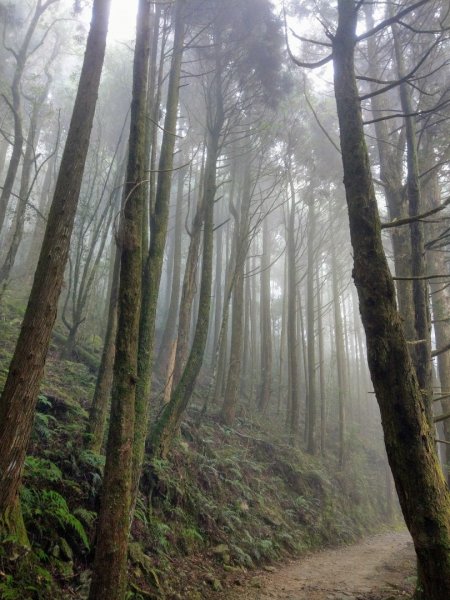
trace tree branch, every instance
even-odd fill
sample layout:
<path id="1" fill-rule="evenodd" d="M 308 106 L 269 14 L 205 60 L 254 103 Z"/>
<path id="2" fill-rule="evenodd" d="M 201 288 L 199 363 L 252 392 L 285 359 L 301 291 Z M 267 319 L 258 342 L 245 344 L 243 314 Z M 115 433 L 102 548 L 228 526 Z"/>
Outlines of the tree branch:
<path id="1" fill-rule="evenodd" d="M 382 229 L 386 229 L 401 226 L 425 219 L 427 217 L 437 213 L 441 211 L 445 208 L 450 204 L 450 196 L 439 206 L 419 215 L 404 218 L 400 219 L 396 219 L 390 222 L 382 223 L 381 226 Z"/>

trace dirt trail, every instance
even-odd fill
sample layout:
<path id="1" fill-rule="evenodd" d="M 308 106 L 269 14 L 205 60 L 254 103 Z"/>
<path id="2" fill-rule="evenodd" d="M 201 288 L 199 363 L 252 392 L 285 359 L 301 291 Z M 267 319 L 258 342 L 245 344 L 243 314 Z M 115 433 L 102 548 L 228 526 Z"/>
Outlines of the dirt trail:
<path id="1" fill-rule="evenodd" d="M 248 600 L 253 599 L 264 600 L 268 599 L 289 600 L 357 600 L 407 598 L 413 587 L 414 555 L 411 539 L 408 533 L 388 533 L 374 536 L 352 546 L 323 551 L 292 562 L 273 571 L 261 573 L 243 588 L 237 589 L 226 597 L 230 600 L 244 599 Z"/>

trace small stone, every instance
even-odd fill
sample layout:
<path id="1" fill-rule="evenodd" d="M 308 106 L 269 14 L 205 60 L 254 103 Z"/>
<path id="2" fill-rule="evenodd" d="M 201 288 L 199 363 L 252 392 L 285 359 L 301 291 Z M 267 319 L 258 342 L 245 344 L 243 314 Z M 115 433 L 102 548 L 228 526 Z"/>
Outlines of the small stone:
<path id="1" fill-rule="evenodd" d="M 276 568 L 272 566 L 264 566 L 264 570 L 268 572 L 272 572 L 272 573 L 276 571 Z"/>

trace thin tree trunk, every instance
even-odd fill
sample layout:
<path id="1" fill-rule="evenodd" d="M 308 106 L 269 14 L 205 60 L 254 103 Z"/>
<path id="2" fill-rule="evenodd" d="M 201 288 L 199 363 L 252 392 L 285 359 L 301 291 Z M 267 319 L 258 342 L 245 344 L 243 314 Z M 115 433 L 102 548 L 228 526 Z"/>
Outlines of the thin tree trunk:
<path id="1" fill-rule="evenodd" d="M 9 202 L 15 181 L 22 153 L 22 149 L 24 140 L 22 118 L 21 95 L 20 87 L 27 60 L 29 56 L 29 48 L 36 28 L 41 17 L 50 5 L 51 6 L 58 0 L 38 0 L 32 17 L 19 50 L 14 56 L 16 63 L 11 89 L 12 99 L 10 106 L 13 113 L 14 125 L 14 138 L 12 152 L 6 176 L 0 196 L 0 232 L 3 227 Z"/>
<path id="2" fill-rule="evenodd" d="M 260 279 L 261 293 L 261 388 L 259 402 L 259 409 L 263 414 L 267 410 L 271 396 L 272 376 L 272 338 L 271 317 L 270 304 L 271 300 L 270 277 L 271 251 L 271 244 L 268 220 L 267 214 L 263 220 L 263 247 L 261 263 L 261 275 Z"/>
<path id="3" fill-rule="evenodd" d="M 325 370 L 324 341 L 322 305 L 322 290 L 320 285 L 319 272 L 319 265 L 316 266 L 316 282 L 317 304 L 317 311 L 318 317 L 317 321 L 318 333 L 319 370 L 319 382 L 320 404 L 320 450 L 322 455 L 326 455 L 326 403 L 325 380 Z"/>
<path id="4" fill-rule="evenodd" d="M 0 271 L 0 286 L 7 283 L 12 269 L 15 263 L 17 254 L 23 235 L 25 223 L 25 215 L 28 202 L 35 180 L 31 181 L 32 169 L 34 162 L 34 156 L 39 139 L 41 127 L 39 120 L 39 113 L 47 97 L 50 87 L 52 79 L 48 74 L 49 63 L 46 65 L 47 81 L 41 93 L 34 103 L 30 120 L 30 126 L 27 138 L 25 151 L 23 160 L 18 202 L 15 215 L 12 226 L 13 233 L 11 243 Z M 54 57 L 52 57 L 49 62 L 51 62 Z"/>
<path id="5" fill-rule="evenodd" d="M 181 250 L 183 218 L 183 191 L 185 172 L 181 168 L 178 173 L 177 196 L 175 211 L 173 266 L 170 297 L 170 302 L 164 331 L 162 337 L 157 363 L 159 368 L 163 373 L 167 368 L 168 359 L 172 354 L 173 348 L 176 342 L 176 337 L 177 317 L 179 308 L 181 275 Z M 172 377 L 173 374 L 170 370 L 168 374 Z"/>
<path id="6" fill-rule="evenodd" d="M 336 357 L 338 384 L 338 399 L 339 443 L 339 465 L 343 466 L 345 459 L 345 443 L 346 421 L 347 385 L 345 358 L 344 335 L 342 320 L 341 303 L 341 296 L 339 292 L 339 264 L 337 258 L 337 252 L 335 242 L 334 224 L 335 220 L 332 211 L 331 201 L 329 208 L 330 228 L 330 235 L 331 247 L 330 251 L 331 259 L 332 292 L 333 298 L 334 320 L 334 338 Z"/>
<path id="7" fill-rule="evenodd" d="M 100 453 L 102 448 L 105 435 L 111 389 L 113 380 L 113 371 L 115 352 L 115 341 L 117 330 L 117 313 L 120 267 L 120 249 L 116 246 L 113 259 L 114 263 L 110 293 L 106 331 L 101 360 L 92 403 L 89 414 L 89 419 L 87 429 L 88 436 L 86 445 L 88 449 L 93 452 Z"/>
<path id="8" fill-rule="evenodd" d="M 308 422 L 307 451 L 312 454 L 316 454 L 316 414 L 317 410 L 316 405 L 316 375 L 315 352 L 315 306 L 314 283 L 315 274 L 314 261 L 314 252 L 316 218 L 314 198 L 311 198 L 308 204 L 309 209 L 308 216 L 307 281 L 307 343 L 308 365 L 308 407 L 307 405 Z"/>
<path id="9" fill-rule="evenodd" d="M 426 273 L 426 265 L 424 243 L 423 222 L 416 220 L 410 224 L 411 250 L 411 274 L 414 279 L 412 284 L 416 335 L 414 339 L 421 342 L 414 345 L 413 359 L 415 366 L 419 383 L 425 398 L 425 405 L 430 423 L 432 422 L 431 403 L 432 389 L 431 332 L 429 308 L 428 285 L 426 280 L 421 279 Z M 406 137 L 407 155 L 407 170 L 406 191 L 409 204 L 409 216 L 417 216 L 422 208 L 415 126 L 415 120 L 410 116 L 404 116 Z M 399 80 L 403 78 L 405 71 L 403 53 L 398 36 L 397 28 L 393 25 L 394 46 Z M 412 103 L 408 83 L 402 82 L 399 87 L 402 111 L 406 115 L 412 114 Z"/>
<path id="10" fill-rule="evenodd" d="M 221 412 L 221 419 L 229 426 L 234 423 L 238 396 L 242 359 L 244 300 L 244 272 L 245 262 L 249 245 L 248 240 L 249 216 L 251 197 L 251 178 L 250 167 L 247 166 L 244 179 L 240 215 L 235 221 L 237 245 L 232 304 L 232 325 L 230 357 L 224 400 Z"/>
<path id="11" fill-rule="evenodd" d="M 295 443 L 298 436 L 299 428 L 299 403 L 298 374 L 297 341 L 296 296 L 297 298 L 296 273 L 295 230 L 296 201 L 294 187 L 291 174 L 289 172 L 289 178 L 291 197 L 291 205 L 289 213 L 287 229 L 288 292 L 287 323 L 287 349 L 289 381 L 289 392 L 287 422 L 291 443 Z"/>
<path id="12" fill-rule="evenodd" d="M 205 177 L 204 196 L 202 202 L 204 209 L 204 225 L 202 267 L 199 308 L 193 344 L 185 367 L 179 381 L 174 389 L 169 403 L 165 405 L 160 417 L 154 427 L 150 437 L 151 453 L 153 458 L 166 458 L 171 448 L 183 414 L 191 397 L 199 373 L 202 366 L 208 333 L 211 299 L 213 260 L 213 227 L 214 199 L 216 192 L 216 167 L 218 156 L 219 134 L 224 120 L 220 118 L 209 138 L 207 158 L 205 169 Z"/>

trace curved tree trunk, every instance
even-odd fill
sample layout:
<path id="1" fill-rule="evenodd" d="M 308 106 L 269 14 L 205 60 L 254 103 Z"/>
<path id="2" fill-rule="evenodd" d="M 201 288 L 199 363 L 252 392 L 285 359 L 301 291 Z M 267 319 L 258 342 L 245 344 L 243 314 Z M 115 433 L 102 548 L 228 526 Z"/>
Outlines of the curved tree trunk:
<path id="1" fill-rule="evenodd" d="M 164 408 L 150 435 L 151 454 L 153 458 L 166 458 L 171 448 L 183 414 L 191 397 L 199 373 L 203 362 L 208 333 L 211 299 L 213 259 L 213 228 L 214 200 L 216 192 L 216 167 L 218 155 L 219 135 L 223 120 L 211 134 L 208 143 L 207 162 L 205 168 L 205 177 L 204 196 L 202 202 L 204 209 L 204 225 L 202 267 L 200 290 L 199 308 L 193 343 L 187 362 L 180 379 L 173 391 L 170 401 Z"/>
<path id="2" fill-rule="evenodd" d="M 380 223 L 365 140 L 354 67 L 354 52 L 356 40 L 357 9 L 355 3 L 348 0 L 338 0 L 339 20 L 333 43 L 335 94 L 338 113 L 345 185 L 354 258 L 353 276 L 358 292 L 361 314 L 367 340 L 369 368 L 381 413 L 387 452 L 405 520 L 413 539 L 418 558 L 419 580 L 423 589 L 418 593 L 428 600 L 441 600 L 450 596 L 450 497 L 437 457 L 432 429 L 427 417 L 427 411 L 408 350 L 396 304 L 395 290 L 382 245 Z"/>

